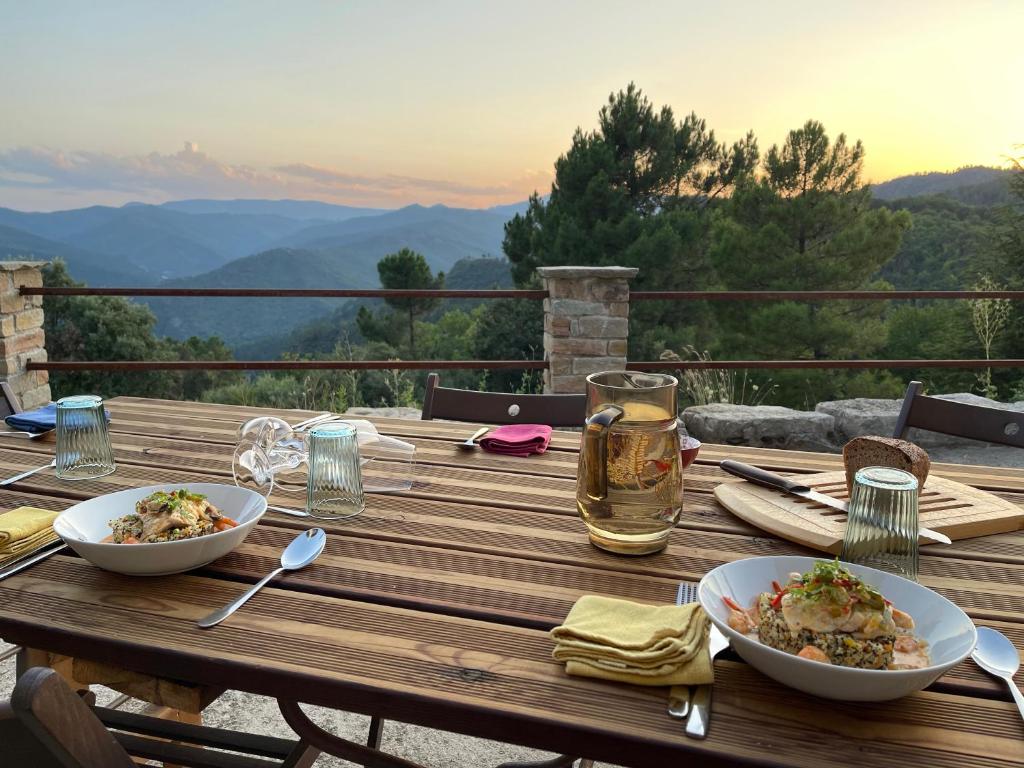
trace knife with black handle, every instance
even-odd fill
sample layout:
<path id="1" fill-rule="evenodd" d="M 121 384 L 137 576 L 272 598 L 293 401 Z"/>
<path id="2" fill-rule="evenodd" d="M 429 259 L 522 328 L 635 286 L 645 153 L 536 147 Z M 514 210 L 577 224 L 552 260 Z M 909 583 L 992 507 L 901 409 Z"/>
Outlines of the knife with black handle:
<path id="1" fill-rule="evenodd" d="M 816 491 L 794 479 L 786 478 L 756 467 L 732 460 L 724 460 L 719 463 L 723 471 L 758 485 L 792 495 L 846 512 L 848 511 L 848 503 Z M 919 530 L 919 536 L 931 542 L 951 544 L 951 540 L 945 535 L 922 526 Z"/>

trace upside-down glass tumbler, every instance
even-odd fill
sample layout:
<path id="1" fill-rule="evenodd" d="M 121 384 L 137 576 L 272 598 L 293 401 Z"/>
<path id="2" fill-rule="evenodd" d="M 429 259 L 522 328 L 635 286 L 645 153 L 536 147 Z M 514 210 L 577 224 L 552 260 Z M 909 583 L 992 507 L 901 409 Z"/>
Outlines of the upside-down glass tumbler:
<path id="1" fill-rule="evenodd" d="M 92 395 L 82 395 L 62 398 L 56 403 L 56 474 L 59 479 L 77 480 L 98 478 L 114 472 L 116 468 L 102 398 Z"/>
<path id="2" fill-rule="evenodd" d="M 918 577 L 919 557 L 918 481 L 912 474 L 888 467 L 867 467 L 856 472 L 848 513 L 847 524 L 840 558 L 846 561 L 880 569 L 916 581 Z"/>
<path id="3" fill-rule="evenodd" d="M 313 518 L 338 520 L 354 516 L 361 512 L 365 505 L 361 473 L 359 447 L 355 428 L 349 424 L 337 422 L 315 427 L 308 432 L 309 459 L 306 510 Z"/>

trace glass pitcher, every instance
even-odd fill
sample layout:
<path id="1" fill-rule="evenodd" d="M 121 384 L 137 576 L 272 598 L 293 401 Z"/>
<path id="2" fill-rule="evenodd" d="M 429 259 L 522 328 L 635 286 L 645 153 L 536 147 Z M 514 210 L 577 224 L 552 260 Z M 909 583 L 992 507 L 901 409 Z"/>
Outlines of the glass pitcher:
<path id="1" fill-rule="evenodd" d="M 584 428 L 578 469 L 577 506 L 594 545 L 615 553 L 637 555 L 652 553 L 664 548 L 681 512 L 683 487 L 680 460 L 680 442 L 677 430 L 677 380 L 670 375 L 621 371 L 596 373 L 587 377 L 587 418 Z"/>

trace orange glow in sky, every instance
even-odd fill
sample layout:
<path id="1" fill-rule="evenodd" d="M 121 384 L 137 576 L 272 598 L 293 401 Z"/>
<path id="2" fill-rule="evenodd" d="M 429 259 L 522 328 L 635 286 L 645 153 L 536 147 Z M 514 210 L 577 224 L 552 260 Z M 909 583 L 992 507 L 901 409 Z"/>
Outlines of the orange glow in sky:
<path id="1" fill-rule="evenodd" d="M 694 109 L 726 141 L 754 129 L 763 151 L 811 117 L 866 144 L 866 180 L 975 164 L 1000 165 L 1024 143 L 1024 45 L 1024 2 L 700 2 L 470 2 L 122 3 L 46 5 L 0 0 L 5 42 L 0 51 L 0 204 L 29 210 L 192 197 L 292 197 L 389 208 L 413 202 L 479 207 L 521 200 L 534 190 L 548 191 L 554 159 L 566 150 L 576 126 L 591 129 L 608 94 L 634 80 L 658 106 L 669 103 L 680 117 Z"/>

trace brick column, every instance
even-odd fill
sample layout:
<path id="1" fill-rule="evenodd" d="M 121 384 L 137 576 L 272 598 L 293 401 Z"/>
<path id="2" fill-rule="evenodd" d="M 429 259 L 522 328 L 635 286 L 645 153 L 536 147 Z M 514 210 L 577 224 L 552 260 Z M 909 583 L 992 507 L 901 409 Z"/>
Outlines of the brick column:
<path id="1" fill-rule="evenodd" d="M 549 296 L 544 301 L 544 351 L 550 367 L 544 373 L 544 389 L 546 393 L 584 393 L 586 375 L 605 370 L 621 370 L 625 368 L 628 335 L 629 281 L 639 271 L 635 268 L 613 267 L 566 267 L 537 268 Z"/>
<path id="2" fill-rule="evenodd" d="M 19 399 L 22 408 L 27 410 L 48 403 L 51 398 L 48 371 L 26 371 L 26 364 L 30 361 L 42 362 L 48 360 L 44 344 L 42 296 L 20 296 L 20 286 L 37 287 L 42 285 L 42 268 L 46 262 L 26 261 L 0 261 L 0 378 L 5 379 Z"/>

